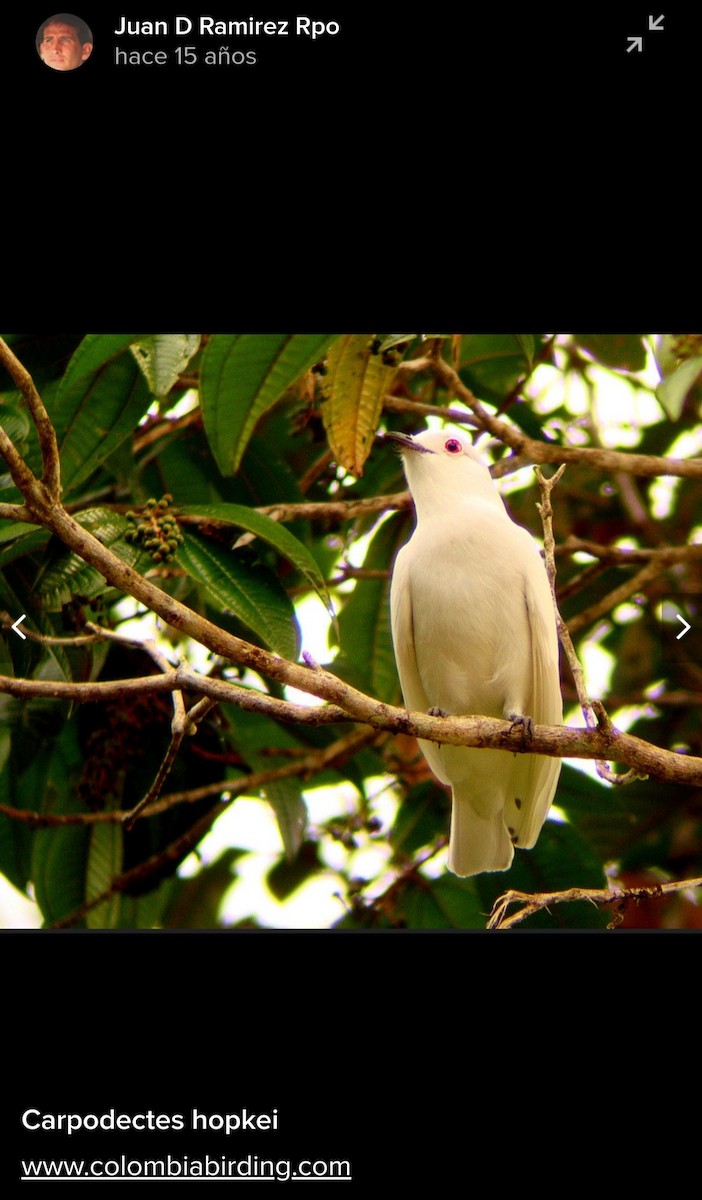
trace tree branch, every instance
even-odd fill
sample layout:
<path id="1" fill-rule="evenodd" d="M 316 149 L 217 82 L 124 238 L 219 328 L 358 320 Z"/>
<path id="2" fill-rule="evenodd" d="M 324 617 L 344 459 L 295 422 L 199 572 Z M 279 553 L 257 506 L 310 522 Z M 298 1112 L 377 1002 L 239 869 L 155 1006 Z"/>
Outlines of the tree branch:
<path id="1" fill-rule="evenodd" d="M 610 472 L 619 472 L 642 477 L 674 476 L 702 479 L 702 459 L 679 459 L 587 447 L 566 447 L 530 438 L 514 427 L 488 413 L 455 371 L 445 360 L 438 356 L 431 359 L 430 366 L 441 383 L 474 413 L 484 430 L 512 449 L 517 454 L 535 464 L 580 462 Z"/>
<path id="2" fill-rule="evenodd" d="M 24 398 L 37 430 L 43 465 L 42 482 L 51 497 L 58 501 L 60 493 L 60 467 L 59 452 L 54 427 L 29 373 L 16 357 L 4 340 L 0 337 L 0 362 L 8 372 Z M 18 458 L 24 472 L 31 473 L 12 446 L 11 457 L 15 464 Z M 8 446 L 3 444 L 2 449 L 4 454 Z M 11 459 L 7 459 L 8 463 L 12 472 Z M 23 490 L 16 478 L 17 487 Z"/>
<path id="3" fill-rule="evenodd" d="M 0 691 L 23 698 L 42 695 L 65 700 L 100 701 L 134 693 L 171 691 L 180 687 L 288 722 L 316 725 L 353 721 L 373 728 L 445 744 L 498 749 L 514 754 L 535 753 L 553 757 L 614 760 L 652 778 L 680 784 L 702 786 L 702 758 L 669 751 L 602 722 L 596 729 L 535 725 L 527 746 L 519 729 L 510 722 L 482 716 L 437 717 L 378 702 L 321 669 L 301 668 L 318 679 L 320 692 L 325 692 L 332 703 L 319 706 L 298 705 L 225 681 L 202 676 L 181 663 L 172 675 L 93 683 L 29 680 L 0 677 Z M 281 682 L 287 682 L 284 669 L 290 666 L 293 679 L 297 680 L 297 666 L 282 659 L 276 660 Z M 308 679 L 305 691 L 316 691 Z"/>

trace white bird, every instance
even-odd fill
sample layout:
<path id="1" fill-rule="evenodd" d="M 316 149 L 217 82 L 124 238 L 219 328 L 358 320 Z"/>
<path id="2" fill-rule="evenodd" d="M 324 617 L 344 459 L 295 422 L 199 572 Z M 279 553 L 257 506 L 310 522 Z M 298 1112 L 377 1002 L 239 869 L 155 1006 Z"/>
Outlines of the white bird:
<path id="1" fill-rule="evenodd" d="M 416 514 L 416 527 L 394 563 L 391 587 L 391 625 L 396 662 L 406 707 L 416 711 L 440 710 L 445 715 L 479 715 L 540 724 L 561 724 L 562 710 L 555 611 L 545 567 L 532 534 L 512 521 L 485 465 L 461 433 L 425 432 L 414 437 L 388 432 L 385 437 L 399 446 Z M 561 759 L 524 753 L 446 745 L 420 740 L 420 747 L 433 773 L 453 792 L 448 866 L 459 877 L 509 869 L 515 846 L 533 848 L 550 808 L 560 773 Z"/>

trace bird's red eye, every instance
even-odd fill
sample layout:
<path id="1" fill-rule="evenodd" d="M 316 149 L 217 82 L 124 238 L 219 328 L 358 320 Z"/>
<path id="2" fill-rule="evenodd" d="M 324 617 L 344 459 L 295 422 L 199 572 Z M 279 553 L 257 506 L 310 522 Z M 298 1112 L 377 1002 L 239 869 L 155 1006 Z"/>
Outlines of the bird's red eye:
<path id="1" fill-rule="evenodd" d="M 445 441 L 445 450 L 451 454 L 457 454 L 462 453 L 463 448 L 461 443 L 458 439 L 452 438 Z"/>

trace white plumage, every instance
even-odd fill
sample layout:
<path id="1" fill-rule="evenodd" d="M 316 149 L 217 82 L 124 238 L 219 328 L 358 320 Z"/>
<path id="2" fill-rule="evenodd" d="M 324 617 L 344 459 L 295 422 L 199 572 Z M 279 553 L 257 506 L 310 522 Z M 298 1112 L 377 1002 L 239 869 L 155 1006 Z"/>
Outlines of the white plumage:
<path id="1" fill-rule="evenodd" d="M 462 433 L 428 432 L 411 438 L 397 433 L 385 436 L 401 447 L 405 472 L 416 510 L 416 527 L 408 543 L 399 552 L 394 565 L 391 588 L 392 640 L 405 703 L 411 711 L 439 709 L 450 715 L 482 715 L 512 720 L 527 716 L 537 724 L 560 724 L 562 719 L 555 612 L 544 565 L 533 537 L 510 519 L 488 471 Z M 551 804 L 560 774 L 561 759 L 488 749 L 449 746 L 421 740 L 419 744 L 433 773 L 453 791 L 449 868 L 460 877 L 510 868 L 515 846 L 533 847 Z"/>

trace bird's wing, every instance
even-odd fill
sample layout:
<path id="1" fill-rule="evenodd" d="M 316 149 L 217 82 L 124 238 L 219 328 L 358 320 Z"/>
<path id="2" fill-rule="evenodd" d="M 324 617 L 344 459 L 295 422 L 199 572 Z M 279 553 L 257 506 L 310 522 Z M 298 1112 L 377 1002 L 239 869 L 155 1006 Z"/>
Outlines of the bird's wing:
<path id="1" fill-rule="evenodd" d="M 563 710 L 558 663 L 558 644 L 553 603 L 547 578 L 541 567 L 538 571 L 528 572 L 525 578 L 525 598 L 529 615 L 531 643 L 533 689 L 528 714 L 536 724 L 556 725 L 562 722 Z M 535 844 L 552 802 L 561 769 L 561 759 L 538 755 L 518 755 L 515 760 L 510 790 L 505 808 L 505 822 L 516 845 L 529 848 Z"/>
<path id="2" fill-rule="evenodd" d="M 431 706 L 423 685 L 416 654 L 412 601 L 410 556 L 406 553 L 409 543 L 397 556 L 393 570 L 391 589 L 391 625 L 395 656 L 405 705 L 411 711 L 428 712 Z M 450 781 L 439 748 L 436 743 L 420 739 L 419 745 L 431 769 L 440 781 L 448 785 Z"/>
<path id="3" fill-rule="evenodd" d="M 421 681 L 416 657 L 412 608 L 409 555 L 405 553 L 407 547 L 403 547 L 396 558 L 392 575 L 390 603 L 392 636 L 397 666 L 405 704 L 410 710 L 427 711 L 430 706 Z"/>

